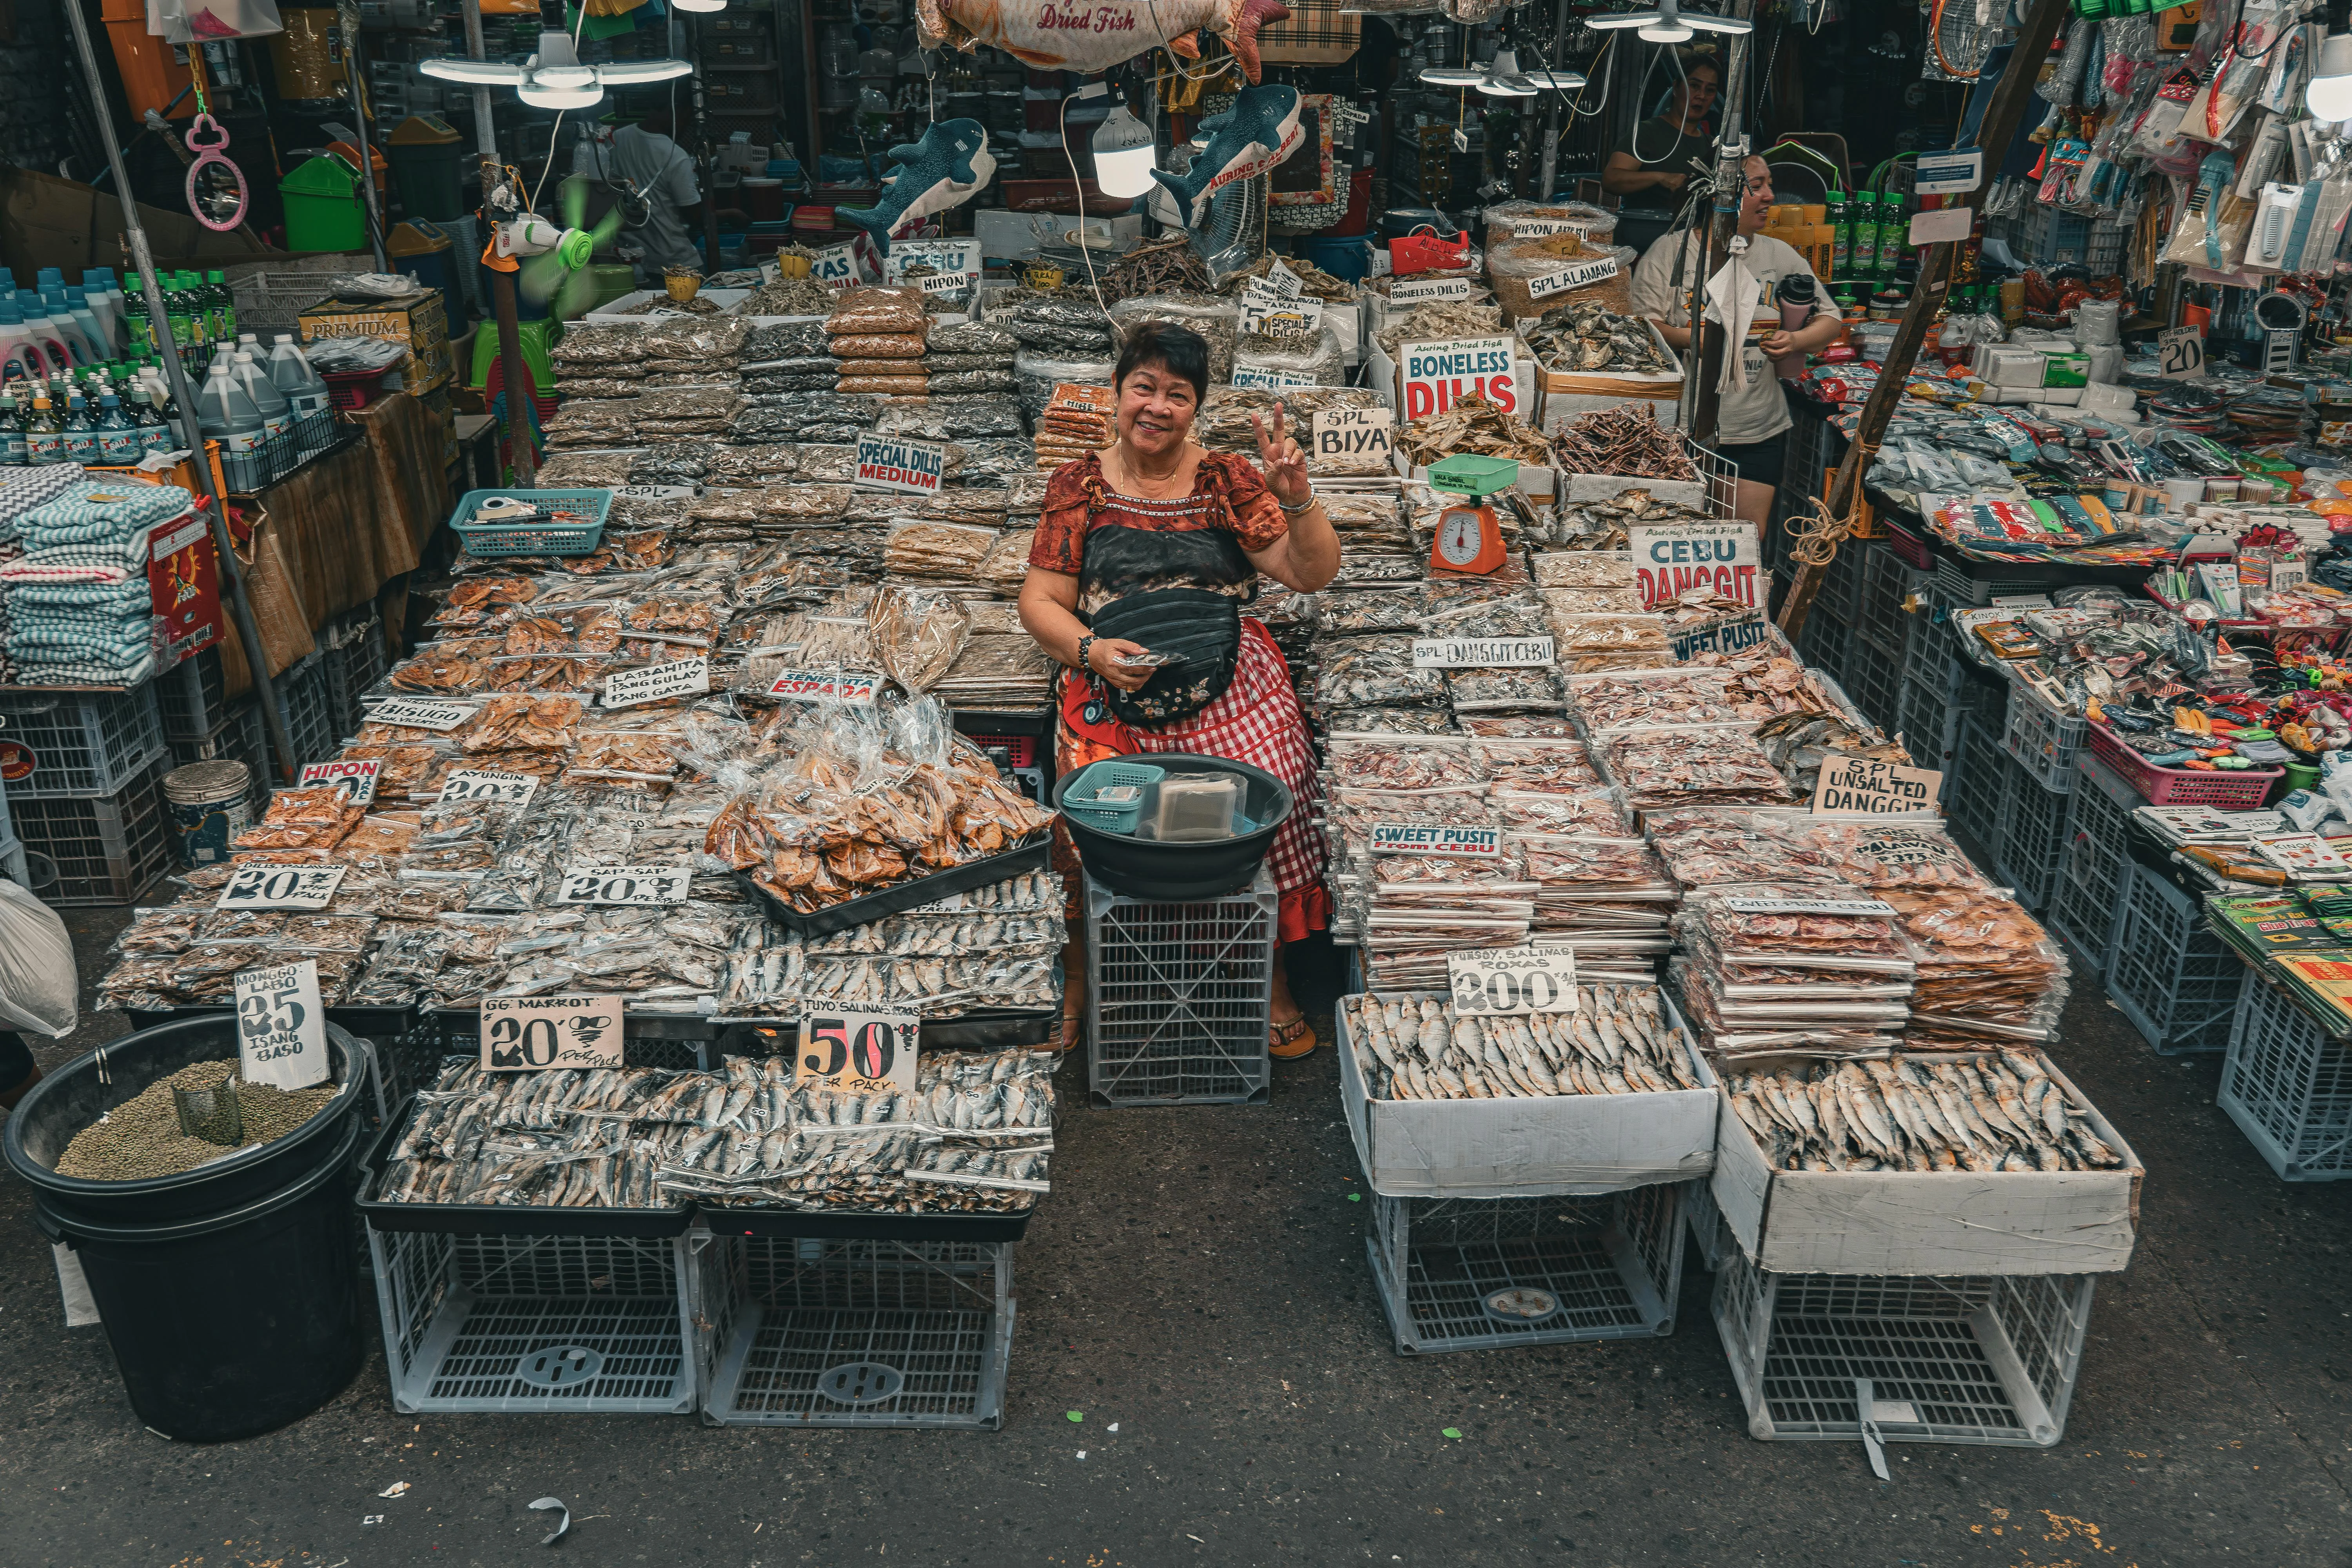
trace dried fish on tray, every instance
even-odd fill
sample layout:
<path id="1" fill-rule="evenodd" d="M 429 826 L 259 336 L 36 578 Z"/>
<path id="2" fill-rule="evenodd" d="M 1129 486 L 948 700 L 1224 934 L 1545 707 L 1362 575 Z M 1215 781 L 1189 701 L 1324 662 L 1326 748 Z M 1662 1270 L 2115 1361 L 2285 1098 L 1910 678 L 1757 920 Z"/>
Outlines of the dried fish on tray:
<path id="1" fill-rule="evenodd" d="M 1426 468 L 1449 456 L 1466 454 L 1513 458 L 1523 463 L 1549 466 L 1551 457 L 1550 447 L 1538 432 L 1480 396 L 1461 397 L 1448 409 L 1414 419 L 1397 435 L 1397 446 L 1417 468 Z"/>
<path id="2" fill-rule="evenodd" d="M 1593 549 L 1537 552 L 1532 562 L 1534 578 L 1539 589 L 1592 588 L 1634 588 L 1638 581 L 1631 551 Z"/>
<path id="3" fill-rule="evenodd" d="M 1551 440 L 1559 466 L 1570 472 L 1696 480 L 1702 477 L 1683 449 L 1681 433 L 1659 424 L 1649 402 L 1635 401 L 1575 416 Z"/>
<path id="4" fill-rule="evenodd" d="M 1344 708 L 1324 710 L 1322 714 L 1328 731 L 1333 735 L 1348 732 L 1442 735 L 1460 732 L 1450 711 L 1443 708 Z"/>
<path id="5" fill-rule="evenodd" d="M 1373 1098 L 1386 1100 L 1499 1099 L 1580 1094 L 1628 1094 L 1699 1089 L 1683 1035 L 1668 1018 L 1655 986 L 1580 985 L 1577 1012 L 1485 1017 L 1457 1013 L 1442 998 L 1343 996 L 1339 1013 L 1358 1069 Z"/>
<path id="6" fill-rule="evenodd" d="M 1601 731 L 1631 727 L 1731 723 L 1765 718 L 1774 710 L 1743 700 L 1732 690 L 1729 677 L 1715 671 L 1685 668 L 1620 676 L 1574 677 L 1570 680 L 1571 710 L 1590 731 Z"/>
<path id="7" fill-rule="evenodd" d="M 1400 742 L 1381 735 L 1352 738 L 1336 732 L 1328 746 L 1329 781 L 1336 784 L 1382 789 L 1412 789 L 1477 786 L 1487 782 L 1492 765 L 1484 749 L 1466 740 L 1444 744 Z"/>
<path id="8" fill-rule="evenodd" d="M 2125 1157 L 2095 1135 L 2088 1104 L 2079 1102 L 2051 1073 L 2040 1052 L 2003 1049 L 1961 1059 L 1913 1057 L 1785 1067 L 1776 1073 L 1728 1074 L 1723 1081 L 1732 1110 L 1778 1170 L 2008 1173 L 2121 1169 Z"/>
<path id="9" fill-rule="evenodd" d="M 1618 314 L 1596 301 L 1579 300 L 1546 312 L 1525 331 L 1525 340 L 1543 367 L 1568 374 L 1625 376 L 1674 376 L 1680 371 L 1644 318 Z"/>

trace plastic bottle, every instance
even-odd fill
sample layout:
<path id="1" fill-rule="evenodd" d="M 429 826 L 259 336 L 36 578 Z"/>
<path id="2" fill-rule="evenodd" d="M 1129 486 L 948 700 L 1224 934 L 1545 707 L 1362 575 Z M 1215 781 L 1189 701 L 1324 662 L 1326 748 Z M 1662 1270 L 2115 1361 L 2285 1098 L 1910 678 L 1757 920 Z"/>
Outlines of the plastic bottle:
<path id="1" fill-rule="evenodd" d="M 26 426 L 27 460 L 36 466 L 65 461 L 63 423 L 56 415 L 44 387 L 36 392 L 33 415 Z"/>
<path id="2" fill-rule="evenodd" d="M 155 323 L 152 318 L 142 279 L 135 273 L 126 280 L 125 321 L 126 347 L 134 352 L 142 350 L 153 351 L 161 345 Z"/>
<path id="3" fill-rule="evenodd" d="M 1876 199 L 1873 193 L 1864 191 L 1853 195 L 1850 245 L 1851 261 L 1850 276 L 1856 281 L 1866 281 L 1874 275 L 1879 235 Z"/>
<path id="4" fill-rule="evenodd" d="M 62 285 L 50 285 L 40 291 L 41 304 L 56 333 L 68 346 L 73 366 L 82 366 L 94 363 L 100 356 L 93 342 L 75 317 Z"/>
<path id="5" fill-rule="evenodd" d="M 231 488 L 247 492 L 258 487 L 261 478 L 255 452 L 267 436 L 266 424 L 258 409 L 236 382 L 226 359 L 215 362 L 197 395 L 197 420 L 203 437 L 220 442 L 225 474 Z"/>
<path id="6" fill-rule="evenodd" d="M 87 466 L 100 461 L 98 436 L 89 416 L 87 406 L 78 392 L 69 390 L 67 395 L 67 410 L 62 427 L 64 459 Z"/>
<path id="7" fill-rule="evenodd" d="M 306 418 L 326 412 L 331 405 L 331 389 L 290 333 L 275 334 L 268 367 L 271 380 L 288 398 L 298 418 Z"/>
<path id="8" fill-rule="evenodd" d="M 16 301 L 34 344 L 40 353 L 45 374 L 54 375 L 70 368 L 73 363 L 72 351 L 49 317 L 38 294 L 31 290 L 21 289 L 16 291 Z"/>
<path id="9" fill-rule="evenodd" d="M 268 436 L 273 437 L 286 430 L 293 421 L 289 400 L 274 384 L 251 353 L 240 349 L 235 353 L 232 372 L 240 386 L 262 415 Z"/>
<path id="10" fill-rule="evenodd" d="M 84 268 L 81 287 L 84 302 L 97 322 L 106 357 L 111 359 L 121 353 L 120 312 L 110 293 L 108 280 L 102 268 Z"/>
<path id="11" fill-rule="evenodd" d="M 226 282 L 223 271 L 215 269 L 206 273 L 207 286 L 214 301 L 214 315 L 217 336 L 224 342 L 236 342 L 239 336 L 233 292 Z"/>
<path id="12" fill-rule="evenodd" d="M 1876 275 L 1882 279 L 1893 279 L 1897 269 L 1907 237 L 1907 222 L 1905 217 L 1904 200 L 1899 193 L 1888 192 L 1881 197 Z"/>
<path id="13" fill-rule="evenodd" d="M 110 335 L 101 318 L 90 305 L 86 289 L 78 286 L 68 286 L 63 292 L 72 322 L 89 346 L 91 363 L 101 363 L 110 358 L 114 352 Z"/>
<path id="14" fill-rule="evenodd" d="M 0 466 L 22 466 L 29 460 L 22 416 L 12 390 L 0 386 Z"/>
<path id="15" fill-rule="evenodd" d="M 184 363 L 187 350 L 202 346 L 191 315 L 191 302 L 181 281 L 184 274 L 163 275 L 159 280 L 164 291 L 164 306 L 171 349 L 181 354 Z"/>
<path id="16" fill-rule="evenodd" d="M 1853 219 L 1846 194 L 1841 189 L 1832 188 L 1827 194 L 1827 217 L 1833 229 L 1832 279 L 1842 279 L 1848 276 L 1852 263 Z"/>
<path id="17" fill-rule="evenodd" d="M 41 354 L 31 331 L 25 324 L 21 311 L 12 297 L 0 298 L 0 382 L 29 381 L 38 379 L 46 369 Z"/>
<path id="18" fill-rule="evenodd" d="M 129 466 L 137 462 L 143 448 L 137 428 L 122 411 L 120 397 L 109 392 L 100 398 L 100 412 L 95 425 L 100 463 L 116 466 Z"/>

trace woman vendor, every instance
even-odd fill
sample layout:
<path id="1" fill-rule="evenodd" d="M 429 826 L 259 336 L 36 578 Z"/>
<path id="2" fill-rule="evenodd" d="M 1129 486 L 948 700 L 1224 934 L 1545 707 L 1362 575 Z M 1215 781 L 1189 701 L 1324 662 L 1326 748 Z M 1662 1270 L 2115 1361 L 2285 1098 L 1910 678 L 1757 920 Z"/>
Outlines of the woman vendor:
<path id="1" fill-rule="evenodd" d="M 1277 405 L 1270 423 L 1253 416 L 1262 461 L 1204 450 L 1190 436 L 1209 381 L 1209 345 L 1196 331 L 1150 322 L 1131 331 L 1114 373 L 1117 442 L 1099 453 L 1066 464 L 1052 475 L 1018 606 L 1024 627 L 1069 671 L 1061 682 L 1055 765 L 1064 773 L 1109 756 L 1178 751 L 1222 756 L 1257 766 L 1288 785 L 1297 805 L 1271 843 L 1266 864 L 1281 896 L 1277 942 L 1291 943 L 1329 924 L 1322 843 L 1309 822 L 1315 768 L 1307 729 L 1283 656 L 1262 623 L 1237 611 L 1253 596 L 1259 572 L 1301 593 L 1326 586 L 1340 566 L 1340 545 Z M 1147 656 L 1154 624 L 1195 637 L 1213 630 L 1231 660 L 1192 661 L 1142 693 L 1158 671 Z M 1277 960 L 1272 970 L 1270 1052 L 1280 1058 L 1306 1056 L 1317 1043 Z M 1083 945 L 1075 933 L 1066 952 L 1065 1050 L 1074 1044 L 1086 1003 Z M 1057 858 L 1075 890 L 1076 865 L 1066 834 L 1056 834 Z M 1097 635 L 1098 617 L 1135 636 Z"/>

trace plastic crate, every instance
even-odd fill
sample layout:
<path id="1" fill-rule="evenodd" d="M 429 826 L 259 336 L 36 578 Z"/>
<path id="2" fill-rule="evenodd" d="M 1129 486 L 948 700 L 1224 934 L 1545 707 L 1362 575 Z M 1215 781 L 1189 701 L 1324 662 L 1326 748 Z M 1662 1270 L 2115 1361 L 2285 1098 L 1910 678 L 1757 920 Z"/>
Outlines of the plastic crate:
<path id="1" fill-rule="evenodd" d="M 1079 821 L 1107 832 L 1133 834 L 1145 801 L 1142 792 L 1160 782 L 1165 771 L 1153 765 L 1099 761 L 1087 766 L 1065 792 L 1059 809 Z M 1099 793 L 1113 788 L 1137 792 L 1129 805 L 1098 805 Z"/>
<path id="2" fill-rule="evenodd" d="M 2062 868 L 2047 908 L 2039 918 L 2047 931 L 2063 943 L 2074 966 L 2076 983 L 2104 979 L 2110 965 L 2118 907 L 2112 890 L 2103 894 L 2071 876 Z M 2080 850 L 2069 849 L 2070 862 Z"/>
<path id="3" fill-rule="evenodd" d="M 1690 1237 L 1698 1249 L 1704 1268 L 1711 1273 L 1720 1270 L 1732 1254 L 1739 1250 L 1738 1240 L 1712 1196 L 1709 1181 L 1701 1178 L 1684 1184 L 1680 1203 Z"/>
<path id="4" fill-rule="evenodd" d="M 1263 866 L 1250 891 L 1197 902 L 1153 902 L 1113 894 L 1087 878 L 1085 883 L 1088 994 L 1086 1013 L 1088 1088 L 1094 1104 L 1112 1106 L 1264 1102 L 1270 1090 L 1269 1026 L 1272 965 L 1275 961 L 1278 897 Z"/>
<path id="5" fill-rule="evenodd" d="M 1843 621 L 1820 612 L 1818 602 L 1793 643 L 1805 663 L 1843 682 L 1853 637 L 1852 628 Z"/>
<path id="6" fill-rule="evenodd" d="M 2103 978 L 2108 967 L 2124 870 L 2127 864 L 2130 816 L 2141 802 L 2136 791 L 2088 753 L 2076 756 L 2072 826 L 2043 924 L 2066 945 L 2083 974 Z"/>
<path id="7" fill-rule="evenodd" d="M 2147 865 L 2126 861 L 2106 984 L 2110 1000 L 2158 1055 L 2226 1050 L 2244 967 L 2237 954 L 2209 930 L 2198 900 Z"/>
<path id="8" fill-rule="evenodd" d="M 451 514 L 450 525 L 470 554 L 483 558 L 535 554 L 585 555 L 595 552 L 614 496 L 609 489 L 488 489 L 467 491 Z M 478 523 L 469 521 L 478 505 L 495 498 L 509 499 L 593 515 L 591 522 L 572 524 L 534 523 Z"/>
<path id="9" fill-rule="evenodd" d="M 2219 810 L 2249 810 L 2260 807 L 2284 772 L 2281 769 L 2209 772 L 2154 766 L 2123 742 L 2106 725 L 2093 723 L 2089 728 L 2089 749 L 2152 805 L 2201 805 Z"/>
<path id="10" fill-rule="evenodd" d="M 202 740 L 219 729 L 227 716 L 225 671 L 221 648 L 210 646 L 187 658 L 157 679 L 155 688 L 164 734 L 170 742 Z"/>
<path id="11" fill-rule="evenodd" d="M 271 688 L 294 752 L 293 766 L 336 756 L 343 731 L 336 726 L 332 713 L 323 651 L 317 651 L 274 677 Z M 261 731 L 267 741 L 266 720 Z"/>
<path id="12" fill-rule="evenodd" d="M 2046 581 L 2025 578 L 1972 577 L 1960 559 L 1947 555 L 1937 555 L 1933 569 L 1933 588 L 1939 601 L 1960 607 L 1989 606 L 1994 598 L 2048 594 L 2053 584 Z"/>
<path id="13" fill-rule="evenodd" d="M 1868 1382 L 1872 1417 L 1882 1440 L 2048 1448 L 2060 1441 L 2077 1381 L 2095 1288 L 2095 1276 L 1908 1278 L 1769 1274 L 1734 1249 L 1716 1276 L 1712 1310 L 1755 1437 L 1765 1440 L 1859 1440 L 1863 1424 L 1860 1382 Z"/>
<path id="14" fill-rule="evenodd" d="M 45 902 L 68 907 L 128 905 L 173 864 L 173 839 L 159 787 L 166 764 L 159 761 L 112 795 L 26 799 L 11 797 L 12 826 L 27 859 L 27 884 Z"/>
<path id="15" fill-rule="evenodd" d="M 697 1275 L 707 1366 L 703 1418 L 716 1425 L 994 1429 L 1002 1425 L 1016 1303 L 1012 1285 L 1012 1243 L 720 1236 L 713 1238 Z"/>
<path id="16" fill-rule="evenodd" d="M 2000 805 L 1992 849 L 1994 876 L 2011 888 L 2019 903 L 2029 910 L 2040 911 L 2049 903 L 2071 833 L 2071 795 L 2052 793 L 2004 750 L 1997 753 L 2001 780 Z"/>
<path id="17" fill-rule="evenodd" d="M 21 746 L 32 767 L 27 774 L 7 780 L 11 794 L 20 799 L 111 795 L 166 753 L 164 734 L 154 687 L 150 683 L 121 693 L 58 692 L 54 694 L 14 693 L 0 695 L 0 742 Z"/>
<path id="18" fill-rule="evenodd" d="M 2045 791 L 2060 794 L 2070 792 L 2075 784 L 2074 759 L 2083 751 L 2088 728 L 2087 720 L 2056 711 L 2028 686 L 2014 685 L 2009 698 L 2002 743 L 2005 751 Z"/>
<path id="19" fill-rule="evenodd" d="M 338 738 L 354 735 L 364 713 L 359 696 L 381 680 L 390 666 L 383 626 L 371 607 L 339 618 L 321 638 L 320 667 L 326 684 L 325 699 L 330 730 Z"/>
<path id="20" fill-rule="evenodd" d="M 687 1289 L 688 1237 L 640 1238 L 383 1231 L 370 1226 L 368 1235 L 394 1407 L 401 1413 L 674 1414 L 694 1410 L 697 1399 L 694 1324 Z"/>
<path id="21" fill-rule="evenodd" d="M 1951 828 L 1971 840 L 1981 859 L 1990 861 L 1999 845 L 2000 796 L 2003 756 L 1995 742 L 1977 721 L 1963 715 L 1957 728 L 1952 766 L 1944 785 L 1945 814 Z"/>
<path id="22" fill-rule="evenodd" d="M 1661 1184 L 1599 1196 L 1482 1199 L 1372 1197 L 1367 1247 L 1375 1284 L 1399 1352 L 1408 1354 L 1668 1335 L 1673 1330 L 1678 1300 L 1682 1251 L 1676 1204 L 1684 1184 Z"/>
<path id="23" fill-rule="evenodd" d="M 1856 621 L 1863 593 L 1866 560 L 1874 546 L 1866 542 L 1849 540 L 1842 543 L 1822 574 L 1822 585 L 1811 606 L 1811 615 L 1827 615 L 1850 626 Z"/>
<path id="24" fill-rule="evenodd" d="M 1857 631 L 1850 641 L 1846 668 L 1839 681 L 1854 705 L 1870 721 L 1891 735 L 1900 726 L 1905 658 L 1901 648 L 1891 652 L 1874 645 Z"/>
<path id="25" fill-rule="evenodd" d="M 1898 692 L 1895 727 L 1917 765 L 1952 773 L 1961 711 L 1958 701 L 1963 673 L 1952 648 L 1949 627 L 1924 614 L 1915 618 Z M 1943 794 L 1949 802 L 1953 780 L 1948 775 Z"/>
<path id="26" fill-rule="evenodd" d="M 2288 994 L 2249 967 L 2243 978 L 2216 1100 L 2282 1180 L 2299 1182 L 2352 1179 L 2352 1041 L 2331 1034 Z"/>
<path id="27" fill-rule="evenodd" d="M 1930 574 L 1916 571 L 1885 543 L 1873 545 L 1866 562 L 1863 595 L 1856 629 L 1864 639 L 1887 653 L 1901 657 L 1907 652 L 1912 628 L 1919 617 L 1914 606 L 1927 596 Z"/>

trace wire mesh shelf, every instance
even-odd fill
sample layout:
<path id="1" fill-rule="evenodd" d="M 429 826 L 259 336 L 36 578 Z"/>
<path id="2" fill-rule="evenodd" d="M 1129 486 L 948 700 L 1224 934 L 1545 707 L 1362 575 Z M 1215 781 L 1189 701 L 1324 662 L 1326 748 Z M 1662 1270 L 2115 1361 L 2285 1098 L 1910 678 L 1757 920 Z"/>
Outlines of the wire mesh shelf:
<path id="1" fill-rule="evenodd" d="M 1107 1106 L 1263 1102 L 1270 1089 L 1269 1026 L 1278 897 L 1263 866 L 1250 891 L 1215 900 L 1181 903 L 1145 901 L 1110 893 L 1088 878 L 1086 883 L 1088 983 L 1087 1039 L 1089 1091 L 1094 1102 Z"/>

